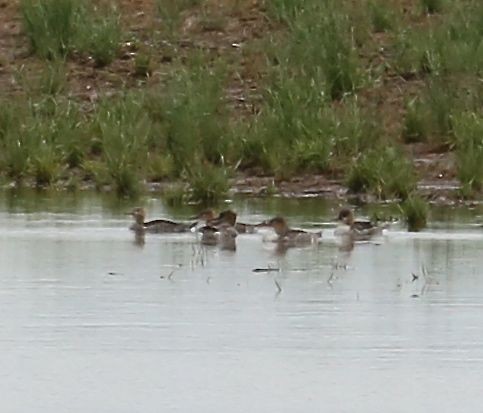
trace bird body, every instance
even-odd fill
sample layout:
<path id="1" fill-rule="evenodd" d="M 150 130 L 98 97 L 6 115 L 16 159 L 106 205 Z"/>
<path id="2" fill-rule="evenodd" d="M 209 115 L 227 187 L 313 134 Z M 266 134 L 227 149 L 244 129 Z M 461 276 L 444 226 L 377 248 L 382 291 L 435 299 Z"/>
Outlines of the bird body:
<path id="1" fill-rule="evenodd" d="M 352 210 L 348 208 L 342 208 L 338 216 L 339 225 L 335 232 L 336 236 L 352 237 L 352 241 L 367 241 L 376 236 L 382 235 L 383 228 L 374 224 L 367 220 L 355 220 Z"/>
<path id="2" fill-rule="evenodd" d="M 322 232 L 309 232 L 299 229 L 290 229 L 284 217 L 276 217 L 262 223 L 258 226 L 268 226 L 273 228 L 278 237 L 277 237 L 276 241 L 286 243 L 290 245 L 300 245 L 312 243 L 316 242 L 322 236 Z"/>
<path id="3" fill-rule="evenodd" d="M 224 223 L 234 227 L 238 234 L 255 233 L 257 225 L 237 222 L 237 214 L 232 210 L 225 210 L 216 215 L 212 209 L 208 209 L 203 211 L 192 219 L 197 219 L 204 220 L 207 225 L 216 226 Z"/>
<path id="4" fill-rule="evenodd" d="M 199 231 L 202 235 L 200 240 L 201 244 L 209 246 L 218 246 L 222 249 L 229 250 L 236 250 L 236 238 L 238 234 L 235 229 L 231 226 L 224 224 L 216 227 L 208 225 L 200 228 Z"/>
<path id="5" fill-rule="evenodd" d="M 132 210 L 129 214 L 133 216 L 135 221 L 130 227 L 130 229 L 136 232 L 147 233 L 177 233 L 190 232 L 192 228 L 197 224 L 195 223 L 181 223 L 163 219 L 158 219 L 150 221 L 145 222 L 146 213 L 144 208 L 138 207 Z"/>

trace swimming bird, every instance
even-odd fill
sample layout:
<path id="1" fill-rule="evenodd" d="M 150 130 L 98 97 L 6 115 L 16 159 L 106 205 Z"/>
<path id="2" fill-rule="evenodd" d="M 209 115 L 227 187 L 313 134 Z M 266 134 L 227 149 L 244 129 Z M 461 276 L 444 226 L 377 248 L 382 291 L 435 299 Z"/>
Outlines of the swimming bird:
<path id="1" fill-rule="evenodd" d="M 198 214 L 192 217 L 191 218 L 191 219 L 200 221 L 204 221 L 206 225 L 210 225 L 210 222 L 217 218 L 217 216 L 214 210 L 212 209 L 205 209 Z"/>
<path id="2" fill-rule="evenodd" d="M 221 223 L 225 223 L 230 225 L 234 227 L 238 234 L 246 233 L 252 233 L 256 232 L 258 225 L 252 224 L 248 224 L 237 222 L 237 214 L 232 210 L 225 210 L 221 212 L 217 215 L 213 209 L 207 209 L 202 211 L 197 215 L 196 215 L 191 218 L 204 221 L 206 225 L 211 225 L 216 226 Z"/>
<path id="3" fill-rule="evenodd" d="M 202 234 L 201 239 L 201 244 L 205 245 L 214 246 L 218 245 L 221 249 L 228 250 L 236 251 L 236 238 L 238 234 L 236 230 L 230 225 L 223 223 L 217 226 L 207 225 L 200 228 L 199 231 Z"/>
<path id="4" fill-rule="evenodd" d="M 350 236 L 353 241 L 366 241 L 375 236 L 382 235 L 382 227 L 378 226 L 367 220 L 355 220 L 354 215 L 352 210 L 348 208 L 344 208 L 340 210 L 338 217 L 339 225 L 335 232 L 335 236 Z"/>
<path id="5" fill-rule="evenodd" d="M 178 233 L 189 232 L 198 223 L 181 223 L 163 219 L 158 219 L 146 222 L 145 220 L 146 214 L 145 209 L 141 207 L 136 207 L 128 214 L 133 216 L 135 221 L 130 227 L 130 229 L 138 233 Z"/>
<path id="6" fill-rule="evenodd" d="M 288 226 L 287 221 L 282 217 L 278 216 L 269 220 L 257 225 L 258 226 L 265 226 L 272 227 L 278 236 L 276 241 L 286 243 L 290 245 L 301 245 L 316 242 L 322 236 L 322 232 L 309 232 L 299 229 L 292 229 Z"/>
<path id="7" fill-rule="evenodd" d="M 217 225 L 223 223 L 233 227 L 238 234 L 248 233 L 252 233 L 256 232 L 257 225 L 237 222 L 237 214 L 232 210 L 227 210 L 220 212 L 217 218 L 216 218 L 211 221 L 212 225 Z"/>

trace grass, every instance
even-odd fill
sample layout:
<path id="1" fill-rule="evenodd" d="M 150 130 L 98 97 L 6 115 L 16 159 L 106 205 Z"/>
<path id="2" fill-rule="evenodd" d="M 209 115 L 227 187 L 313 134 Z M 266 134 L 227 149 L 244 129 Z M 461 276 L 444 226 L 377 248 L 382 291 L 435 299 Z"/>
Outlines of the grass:
<path id="1" fill-rule="evenodd" d="M 444 8 L 445 4 L 445 0 L 420 0 L 421 6 L 424 13 L 433 14 L 442 12 Z"/>
<path id="2" fill-rule="evenodd" d="M 143 174 L 147 158 L 146 147 L 150 129 L 150 123 L 147 116 L 144 112 L 141 100 L 136 95 L 127 94 L 120 100 L 113 101 L 107 100 L 102 103 L 93 125 L 94 130 L 102 144 L 102 156 L 107 168 L 108 173 L 117 193 L 121 196 L 136 197 L 141 191 L 140 181 Z"/>
<path id="3" fill-rule="evenodd" d="M 145 101 L 145 107 L 150 118 L 156 125 L 163 139 L 154 143 L 161 149 L 169 152 L 174 164 L 175 170 L 179 176 L 191 165 L 204 161 L 219 165 L 227 151 L 228 119 L 223 103 L 221 86 L 223 81 L 223 73 L 218 70 L 203 66 L 203 62 L 193 62 L 192 70 L 181 69 L 175 74 L 166 88 L 148 94 Z"/>
<path id="4" fill-rule="evenodd" d="M 22 17 L 23 28 L 29 40 L 32 52 L 43 58 L 54 60 L 61 58 L 65 59 L 69 55 L 78 52 L 90 55 L 98 66 L 104 66 L 112 62 L 116 56 L 120 46 L 120 32 L 119 15 L 113 7 L 103 6 L 88 0 L 81 2 L 70 0 L 22 0 L 20 6 Z"/>
<path id="5" fill-rule="evenodd" d="M 395 26 L 393 12 L 392 14 L 391 10 L 384 1 L 378 0 L 371 0 L 368 4 L 370 18 L 373 29 L 374 32 L 379 33 L 389 31 Z"/>
<path id="6" fill-rule="evenodd" d="M 405 200 L 416 187 L 416 177 L 411 164 L 397 149 L 388 147 L 371 150 L 357 158 L 350 170 L 346 179 L 346 183 L 350 191 L 356 193 L 367 192 L 372 193 L 383 199 L 388 199 L 394 197 Z"/>
<path id="7" fill-rule="evenodd" d="M 483 188 L 483 117 L 481 113 L 464 113 L 455 120 L 456 151 L 457 175 L 462 185 L 461 192 L 463 197 L 469 198 L 479 191 Z"/>
<path id="8" fill-rule="evenodd" d="M 125 3 L 116 8 L 109 2 L 58 0 L 21 0 L 20 11 L 23 30 L 33 55 L 14 65 L 15 99 L 0 103 L 0 173 L 3 178 L 27 181 L 39 186 L 55 186 L 60 182 L 72 182 L 72 188 L 81 186 L 82 180 L 94 180 L 99 188 L 112 188 L 121 196 L 134 196 L 142 191 L 144 182 L 179 181 L 181 186 L 173 190 L 173 202 L 215 203 L 226 197 L 232 173 L 271 175 L 278 181 L 306 174 L 318 174 L 344 181 L 352 192 L 370 192 L 383 199 L 412 199 L 417 180 L 415 168 L 399 147 L 402 141 L 410 154 L 412 145 L 418 143 L 417 150 L 454 151 L 457 177 L 462 183 L 462 197 L 478 197 L 483 189 L 481 106 L 483 102 L 483 25 L 483 3 L 473 0 L 422 0 L 405 5 L 405 11 L 398 1 L 366 0 L 357 6 L 350 0 L 266 0 L 262 6 L 240 0 L 219 3 L 205 0 L 155 1 L 156 14 L 147 27 L 137 26 L 143 15 L 123 16 Z M 120 53 L 125 40 L 132 42 L 127 53 Z M 237 39 L 233 48 L 225 39 Z M 89 102 L 86 90 L 96 96 Z"/>
<path id="9" fill-rule="evenodd" d="M 417 99 L 411 99 L 406 106 L 406 112 L 404 120 L 404 125 L 402 134 L 404 142 L 409 144 L 411 143 L 424 142 L 428 142 L 428 134 L 427 113 L 425 113 L 426 107 Z"/>
<path id="10" fill-rule="evenodd" d="M 189 189 L 189 199 L 193 202 L 199 203 L 207 206 L 212 205 L 216 205 L 226 197 L 229 189 L 228 172 L 226 168 L 214 166 L 210 164 L 200 165 L 191 170 L 188 177 Z"/>
<path id="11" fill-rule="evenodd" d="M 150 53 L 141 51 L 136 55 L 134 63 L 134 72 L 136 76 L 143 77 L 151 77 L 153 70 L 153 62 L 152 57 Z"/>
<path id="12" fill-rule="evenodd" d="M 121 43 L 121 38 L 120 17 L 118 11 L 113 7 L 101 7 L 97 5 L 91 5 L 82 10 L 82 24 L 79 24 L 77 31 L 76 47 L 79 52 L 90 56 L 98 67 L 102 67 L 108 65 L 117 57 Z"/>
<path id="13" fill-rule="evenodd" d="M 75 35 L 74 19 L 78 8 L 78 2 L 74 0 L 22 0 L 20 5 L 23 26 L 29 40 L 32 51 L 41 57 L 51 59 L 67 55 L 72 45 L 72 42 Z"/>
<path id="14" fill-rule="evenodd" d="M 189 200 L 188 195 L 188 191 L 184 184 L 173 184 L 163 190 L 162 197 L 163 201 L 170 207 L 176 207 L 184 204 Z"/>
<path id="15" fill-rule="evenodd" d="M 416 195 L 412 195 L 400 204 L 400 210 L 403 217 L 408 227 L 408 231 L 413 232 L 417 232 L 425 228 L 427 224 L 427 220 L 429 211 L 428 203 L 422 198 Z"/>
<path id="16" fill-rule="evenodd" d="M 170 38 L 174 38 L 178 33 L 179 27 L 181 23 L 183 12 L 188 9 L 201 4 L 204 0 L 179 0 L 175 1 L 167 0 L 155 0 L 156 8 L 161 21 L 161 31 Z"/>

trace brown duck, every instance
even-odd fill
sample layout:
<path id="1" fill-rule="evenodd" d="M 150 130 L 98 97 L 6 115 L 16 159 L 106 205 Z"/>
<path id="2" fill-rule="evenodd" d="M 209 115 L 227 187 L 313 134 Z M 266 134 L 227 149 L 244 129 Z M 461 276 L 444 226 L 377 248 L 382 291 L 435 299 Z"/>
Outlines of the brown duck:
<path id="1" fill-rule="evenodd" d="M 352 210 L 348 208 L 344 208 L 340 210 L 338 217 L 339 225 L 335 232 L 335 235 L 351 236 L 354 241 L 366 241 L 375 236 L 381 235 L 383 228 L 374 224 L 370 221 L 366 220 L 356 220 Z"/>
<path id="2" fill-rule="evenodd" d="M 150 221 L 145 222 L 146 213 L 143 207 L 136 207 L 128 214 L 133 216 L 135 221 L 130 227 L 130 229 L 139 233 L 177 233 L 190 232 L 192 228 L 196 226 L 197 222 L 191 223 L 181 223 L 163 219 L 158 219 Z"/>
<path id="3" fill-rule="evenodd" d="M 318 232 L 314 233 L 305 231 L 300 229 L 293 229 L 288 226 L 286 219 L 280 216 L 278 216 L 273 218 L 258 225 L 259 226 L 265 226 L 272 227 L 278 236 L 277 241 L 282 242 L 286 242 L 290 244 L 306 244 L 316 242 L 322 236 L 322 232 Z"/>

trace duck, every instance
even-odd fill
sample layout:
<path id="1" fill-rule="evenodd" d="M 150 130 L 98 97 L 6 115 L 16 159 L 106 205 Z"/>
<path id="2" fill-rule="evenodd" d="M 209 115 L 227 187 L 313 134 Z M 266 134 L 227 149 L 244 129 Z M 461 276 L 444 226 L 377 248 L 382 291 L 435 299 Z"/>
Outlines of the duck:
<path id="1" fill-rule="evenodd" d="M 258 224 L 249 224 L 237 222 L 237 215 L 235 211 L 231 210 L 225 210 L 221 212 L 217 215 L 213 209 L 207 209 L 202 211 L 198 214 L 191 218 L 204 221 L 206 225 L 217 225 L 224 222 L 234 227 L 238 234 L 255 233 L 258 226 Z"/>
<path id="2" fill-rule="evenodd" d="M 210 225 L 210 222 L 216 219 L 218 217 L 213 209 L 205 209 L 198 214 L 190 218 L 190 219 L 194 220 L 203 221 L 205 222 L 205 225 Z"/>
<path id="3" fill-rule="evenodd" d="M 134 217 L 134 222 L 129 228 L 137 233 L 178 233 L 189 232 L 196 226 L 197 222 L 191 223 L 181 223 L 163 219 L 158 219 L 146 222 L 145 220 L 146 214 L 145 209 L 141 207 L 136 207 L 130 212 L 128 214 Z"/>
<path id="4" fill-rule="evenodd" d="M 314 243 L 322 236 L 322 232 L 309 232 L 299 229 L 291 229 L 288 225 L 286 219 L 280 216 L 278 216 L 257 225 L 260 226 L 267 226 L 273 228 L 278 237 L 276 241 L 294 245 Z"/>
<path id="5" fill-rule="evenodd" d="M 225 223 L 223 223 L 217 226 L 207 225 L 200 228 L 199 231 L 202 235 L 200 240 L 201 244 L 210 246 L 214 246 L 218 245 L 221 249 L 225 250 L 229 250 L 236 251 L 236 238 L 238 234 L 234 227 Z"/>
<path id="6" fill-rule="evenodd" d="M 217 218 L 213 219 L 211 222 L 215 225 L 223 223 L 227 224 L 235 229 L 238 234 L 255 233 L 256 231 L 257 225 L 237 222 L 237 214 L 232 210 L 226 210 L 219 213 Z"/>
<path id="7" fill-rule="evenodd" d="M 344 208 L 339 211 L 338 217 L 339 225 L 335 232 L 335 236 L 350 236 L 353 241 L 367 241 L 375 236 L 382 235 L 383 228 L 374 224 L 370 221 L 366 220 L 355 220 L 353 212 L 350 208 Z"/>

